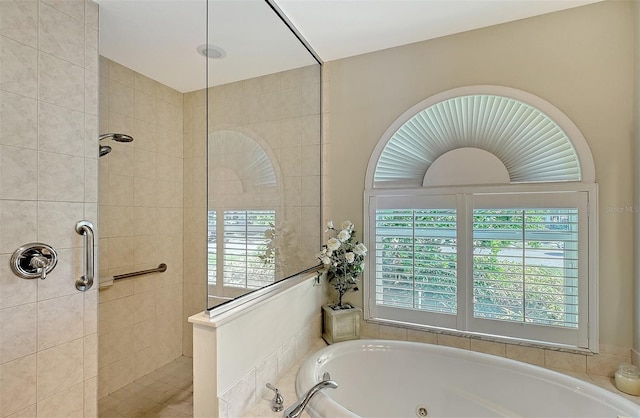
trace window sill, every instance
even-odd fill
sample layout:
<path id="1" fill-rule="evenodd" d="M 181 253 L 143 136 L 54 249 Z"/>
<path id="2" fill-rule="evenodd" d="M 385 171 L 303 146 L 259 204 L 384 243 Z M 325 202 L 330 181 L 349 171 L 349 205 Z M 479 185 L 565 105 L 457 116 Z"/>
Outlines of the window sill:
<path id="1" fill-rule="evenodd" d="M 365 324 L 377 325 L 421 332 L 425 334 L 424 338 L 428 338 L 428 334 L 432 334 L 435 338 L 438 335 L 446 335 L 470 340 L 484 341 L 544 350 L 591 356 L 596 353 L 588 349 L 530 340 L 521 339 L 461 331 L 443 328 L 427 326 L 417 324 L 374 318 L 366 318 Z M 463 346 L 459 347 L 469 349 L 468 347 Z M 371 337 L 380 337 L 371 335 Z M 440 344 L 444 346 L 449 344 Z"/>

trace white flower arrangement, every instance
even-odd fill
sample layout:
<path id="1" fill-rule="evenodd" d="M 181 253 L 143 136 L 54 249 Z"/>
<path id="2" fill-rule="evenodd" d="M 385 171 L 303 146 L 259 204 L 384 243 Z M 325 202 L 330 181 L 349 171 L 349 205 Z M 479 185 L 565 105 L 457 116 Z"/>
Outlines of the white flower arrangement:
<path id="1" fill-rule="evenodd" d="M 323 264 L 323 268 L 318 274 L 326 273 L 328 282 L 331 283 L 338 293 L 339 299 L 336 308 L 341 309 L 349 306 L 343 305 L 342 301 L 344 294 L 348 291 L 357 291 L 358 276 L 364 271 L 364 261 L 367 251 L 366 246 L 362 243 L 353 240 L 355 232 L 353 223 L 347 220 L 341 223 L 340 230 L 334 227 L 332 220 L 328 222 L 326 232 L 332 231 L 336 235 L 328 239 L 327 243 L 323 245 L 321 251 L 316 255 L 319 261 Z"/>

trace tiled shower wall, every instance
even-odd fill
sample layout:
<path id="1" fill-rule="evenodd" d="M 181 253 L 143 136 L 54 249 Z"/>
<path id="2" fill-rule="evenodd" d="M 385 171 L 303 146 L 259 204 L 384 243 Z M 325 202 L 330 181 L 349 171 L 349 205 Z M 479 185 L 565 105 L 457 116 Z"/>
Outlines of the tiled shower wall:
<path id="1" fill-rule="evenodd" d="M 97 360 L 97 291 L 95 287 L 84 293 L 75 289 L 74 282 L 82 273 L 82 238 L 75 231 L 75 223 L 84 218 L 95 223 L 97 218 L 98 6 L 89 0 L 16 0 L 1 0 L 0 8 L 0 416 L 41 417 L 96 416 Z M 37 241 L 52 245 L 58 251 L 59 263 L 45 280 L 25 280 L 17 277 L 9 269 L 10 254 L 21 245 Z"/>
<path id="2" fill-rule="evenodd" d="M 157 267 L 161 263 L 167 263 L 168 271 L 118 281 L 99 291 L 99 397 L 103 397 L 182 355 L 183 217 L 183 94 L 104 57 L 100 57 L 100 134 L 114 132 L 132 135 L 135 139 L 132 143 L 102 142 L 112 147 L 112 151 L 99 159 L 100 263 L 100 277 L 104 279 L 114 275 Z"/>

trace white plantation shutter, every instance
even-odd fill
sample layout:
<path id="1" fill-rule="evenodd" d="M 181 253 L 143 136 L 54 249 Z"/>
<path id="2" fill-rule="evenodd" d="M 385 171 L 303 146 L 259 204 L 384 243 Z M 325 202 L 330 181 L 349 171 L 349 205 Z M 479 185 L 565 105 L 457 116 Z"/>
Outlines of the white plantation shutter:
<path id="1" fill-rule="evenodd" d="M 417 196 L 383 192 L 369 198 L 369 245 L 373 248 L 368 266 L 369 317 L 423 325 L 588 348 L 590 253 L 589 236 L 595 228 L 588 215 L 589 192 L 561 191 L 552 193 L 496 192 L 478 194 L 461 187 L 457 194 L 441 195 L 434 192 Z"/>
<path id="2" fill-rule="evenodd" d="M 578 208 L 564 209 L 553 208 L 549 209 L 475 209 L 473 215 L 473 259 L 474 317 L 573 328 L 578 328 Z"/>
<path id="3" fill-rule="evenodd" d="M 207 265 L 208 283 L 214 286 L 217 282 L 217 250 L 218 252 L 217 243 L 217 211 L 208 211 L 208 238 Z"/>
<path id="4" fill-rule="evenodd" d="M 435 104 L 419 112 L 401 126 L 388 141 L 377 162 L 374 175 L 374 187 L 385 187 L 401 182 L 406 185 L 420 186 L 429 167 L 438 157 L 454 149 L 468 147 L 477 148 L 490 152 L 503 162 L 513 183 L 527 183 L 543 181 L 581 181 L 581 172 L 576 150 L 566 134 L 551 118 L 534 107 L 513 98 L 484 94 L 454 97 Z"/>
<path id="5" fill-rule="evenodd" d="M 253 289 L 260 288 L 273 282 L 275 278 L 275 263 L 265 264 L 260 256 L 265 254 L 266 246 L 269 241 L 265 236 L 265 231 L 270 228 L 270 224 L 275 224 L 275 210 L 238 210 L 224 212 L 223 264 L 224 276 L 224 285 Z"/>
<path id="6" fill-rule="evenodd" d="M 411 209 L 385 210 L 376 211 L 376 266 L 376 301 L 379 305 L 444 313 L 456 314 L 457 306 L 457 276 L 456 213 L 455 209 Z"/>

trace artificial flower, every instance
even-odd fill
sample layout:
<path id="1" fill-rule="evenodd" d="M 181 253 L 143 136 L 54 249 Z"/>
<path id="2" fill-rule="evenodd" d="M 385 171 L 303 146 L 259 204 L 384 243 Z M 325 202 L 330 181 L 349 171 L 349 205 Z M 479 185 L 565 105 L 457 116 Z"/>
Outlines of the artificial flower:
<path id="1" fill-rule="evenodd" d="M 339 298 L 337 306 L 344 307 L 342 301 L 344 294 L 348 291 L 357 291 L 358 276 L 364 271 L 364 261 L 367 251 L 365 244 L 353 240 L 355 232 L 353 223 L 349 221 L 345 221 L 341 223 L 341 230 L 336 229 L 332 221 L 326 223 L 328 230 L 336 235 L 329 238 L 320 251 L 316 256 L 324 267 L 319 273 L 326 273 L 327 280 L 335 288 L 338 293 Z"/>

